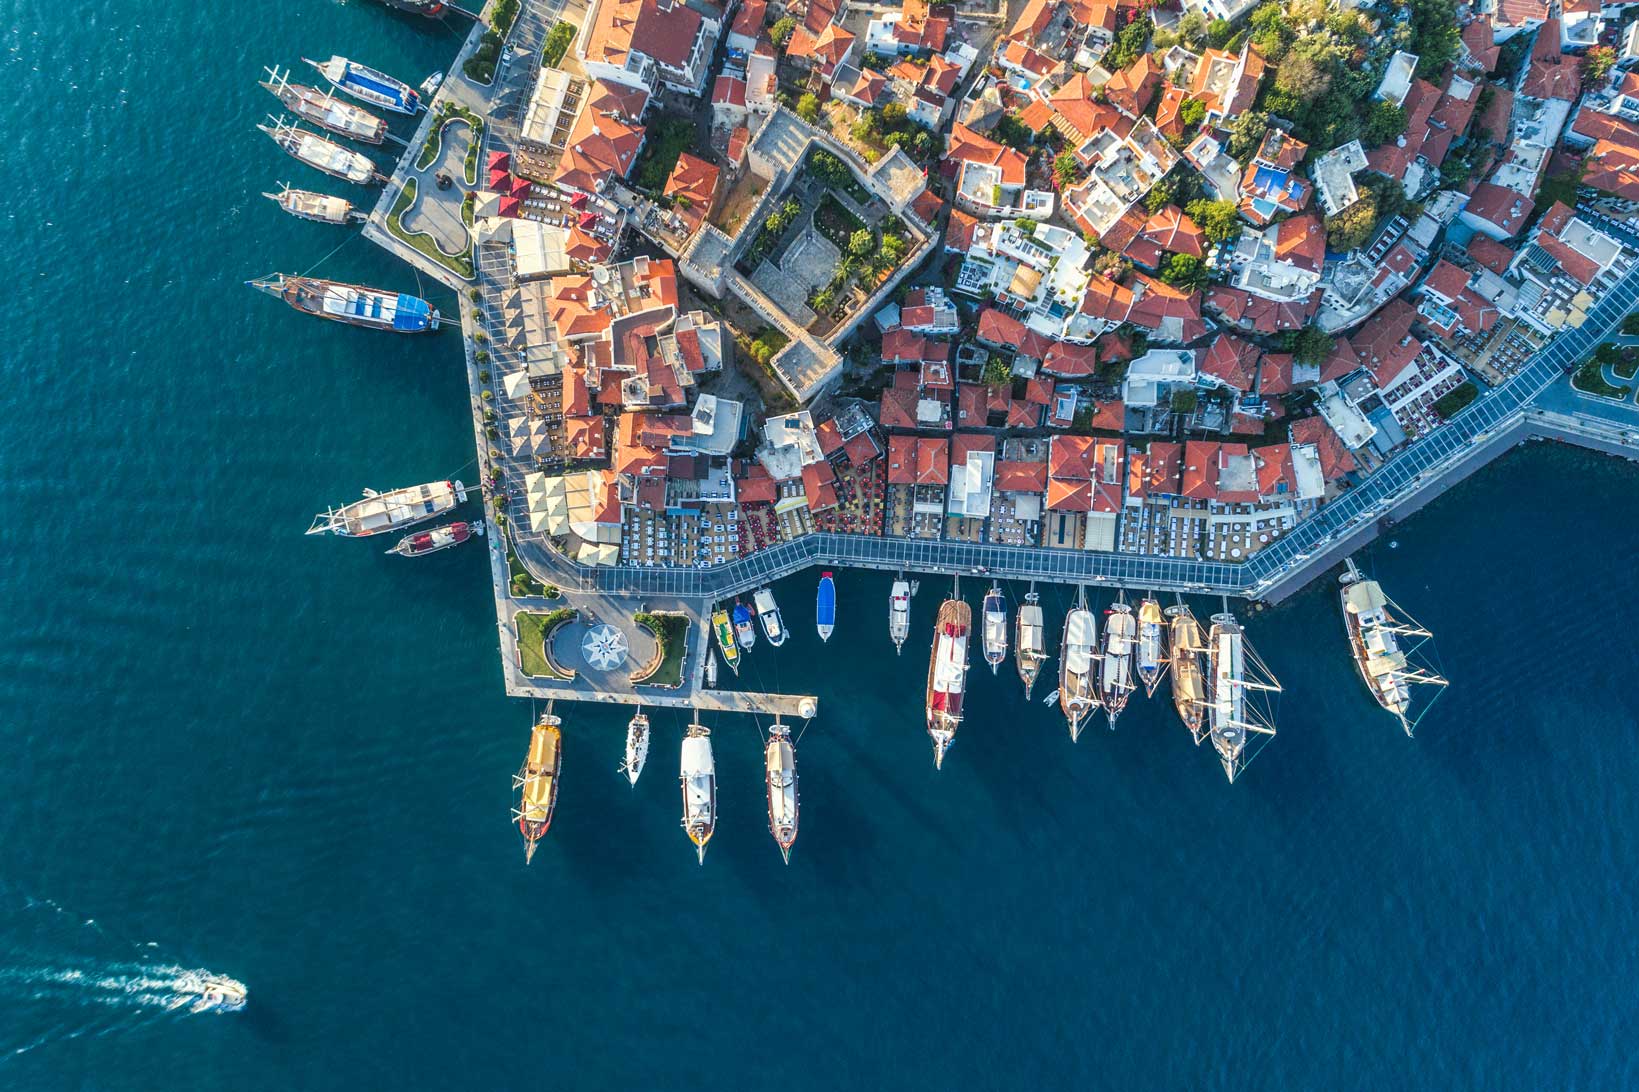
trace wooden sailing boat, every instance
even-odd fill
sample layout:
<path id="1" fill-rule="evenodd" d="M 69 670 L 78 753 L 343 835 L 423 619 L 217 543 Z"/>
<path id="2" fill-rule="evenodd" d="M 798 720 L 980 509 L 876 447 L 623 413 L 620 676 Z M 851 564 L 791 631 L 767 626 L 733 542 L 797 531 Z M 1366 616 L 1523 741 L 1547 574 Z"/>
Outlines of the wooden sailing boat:
<path id="1" fill-rule="evenodd" d="M 1229 781 L 1233 783 L 1254 755 L 1276 733 L 1272 717 L 1253 700 L 1260 694 L 1278 693 L 1282 688 L 1254 651 L 1234 616 L 1227 611 L 1214 615 L 1208 638 L 1208 732 Z"/>
<path id="2" fill-rule="evenodd" d="M 1072 741 L 1078 740 L 1082 729 L 1098 707 L 1099 703 L 1095 662 L 1100 658 L 1097 648 L 1097 626 L 1095 617 L 1086 605 L 1086 592 L 1084 586 L 1078 588 L 1077 605 L 1067 613 L 1061 645 L 1059 704 L 1068 722 Z"/>
<path id="3" fill-rule="evenodd" d="M 1027 594 L 1016 618 L 1016 664 L 1019 676 L 1024 685 L 1026 701 L 1030 701 L 1034 684 L 1044 663 L 1048 657 L 1045 650 L 1045 630 L 1041 606 L 1032 581 L 1030 590 Z"/>
<path id="4" fill-rule="evenodd" d="M 1205 635 L 1189 607 L 1181 603 L 1166 610 L 1169 620 L 1169 649 L 1168 658 L 1172 679 L 1172 694 L 1176 712 L 1198 746 L 1206 736 L 1206 646 Z"/>
<path id="5" fill-rule="evenodd" d="M 789 729 L 776 719 L 765 748 L 765 774 L 770 831 L 780 849 L 785 863 L 789 864 L 790 853 L 798 832 L 799 800 L 794 748 Z"/>
<path id="6" fill-rule="evenodd" d="M 716 817 L 715 794 L 715 769 L 709 730 L 700 724 L 697 709 L 694 719 L 682 742 L 680 760 L 680 780 L 682 800 L 682 825 L 687 835 L 696 848 L 698 861 L 702 864 L 707 846 L 714 832 Z"/>
<path id="7" fill-rule="evenodd" d="M 953 591 L 953 597 L 943 602 L 937 615 L 925 697 L 926 726 L 933 745 L 936 770 L 942 767 L 942 760 L 962 720 L 971 625 L 971 607 Z"/>
<path id="8" fill-rule="evenodd" d="M 523 765 L 513 779 L 513 787 L 520 791 L 520 801 L 512 814 L 524 841 L 526 865 L 531 861 L 539 840 L 549 829 L 555 807 L 561 766 L 561 750 L 560 719 L 554 716 L 550 705 L 533 729 L 529 748 Z"/>
<path id="9" fill-rule="evenodd" d="M 1132 610 L 1122 599 L 1108 608 L 1105 627 L 1104 651 L 1099 671 L 1099 687 L 1100 701 L 1107 713 L 1108 726 L 1112 730 L 1134 687 L 1132 670 L 1134 649 L 1136 642 L 1136 625 Z"/>
<path id="10" fill-rule="evenodd" d="M 1347 559 L 1340 599 L 1352 654 L 1360 677 L 1376 702 L 1399 720 L 1407 735 L 1411 736 L 1418 718 L 1429 708 L 1426 702 L 1414 717 L 1413 708 L 1417 694 L 1415 687 L 1432 687 L 1436 694 L 1450 683 L 1415 656 L 1432 635 L 1384 593 L 1377 581 L 1364 577 L 1351 559 Z"/>
<path id="11" fill-rule="evenodd" d="M 1166 671 L 1167 660 L 1165 652 L 1166 632 L 1166 623 L 1160 604 L 1152 597 L 1146 596 L 1140 603 L 1137 620 L 1136 674 L 1145 687 L 1147 697 L 1152 697 Z"/>

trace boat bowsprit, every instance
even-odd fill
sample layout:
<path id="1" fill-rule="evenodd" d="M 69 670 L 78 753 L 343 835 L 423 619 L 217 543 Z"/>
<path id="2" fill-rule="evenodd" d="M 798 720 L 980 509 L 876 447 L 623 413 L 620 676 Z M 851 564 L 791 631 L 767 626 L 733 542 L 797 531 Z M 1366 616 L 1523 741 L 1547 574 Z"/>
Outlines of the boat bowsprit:
<path id="1" fill-rule="evenodd" d="M 823 641 L 827 641 L 835 629 L 836 609 L 835 587 L 831 571 L 822 572 L 816 595 L 816 626 L 818 634 Z"/>

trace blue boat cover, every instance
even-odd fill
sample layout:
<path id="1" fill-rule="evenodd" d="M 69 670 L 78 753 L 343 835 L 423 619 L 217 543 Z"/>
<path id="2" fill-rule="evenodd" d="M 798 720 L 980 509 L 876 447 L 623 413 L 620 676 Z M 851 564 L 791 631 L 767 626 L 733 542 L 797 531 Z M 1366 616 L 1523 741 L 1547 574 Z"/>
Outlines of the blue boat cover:
<path id="1" fill-rule="evenodd" d="M 396 308 L 393 324 L 394 329 L 400 331 L 419 331 L 428 329 L 431 309 L 429 303 L 423 299 L 406 294 L 400 294 L 397 299 Z"/>
<path id="2" fill-rule="evenodd" d="M 816 601 L 817 615 L 817 623 L 824 625 L 833 625 L 835 621 L 835 588 L 831 578 L 827 576 L 821 579 L 818 586 Z"/>
<path id="3" fill-rule="evenodd" d="M 344 78 L 346 82 L 386 97 L 403 108 L 408 108 L 410 104 L 405 101 L 405 94 L 402 89 L 385 84 L 349 65 Z"/>

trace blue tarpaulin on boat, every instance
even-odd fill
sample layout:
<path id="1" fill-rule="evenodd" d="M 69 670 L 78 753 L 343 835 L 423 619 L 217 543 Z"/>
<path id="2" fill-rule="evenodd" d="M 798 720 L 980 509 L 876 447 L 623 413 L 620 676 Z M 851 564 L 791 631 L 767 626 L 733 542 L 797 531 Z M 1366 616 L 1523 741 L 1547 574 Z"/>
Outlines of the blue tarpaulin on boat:
<path id="1" fill-rule="evenodd" d="M 349 65 L 344 77 L 345 82 L 386 97 L 402 108 L 409 108 L 404 91 L 399 88 L 385 84 L 355 67 Z"/>
<path id="2" fill-rule="evenodd" d="M 393 325 L 395 330 L 404 331 L 418 331 L 426 329 L 429 325 L 431 307 L 427 301 L 407 294 L 399 294 L 397 301 Z"/>

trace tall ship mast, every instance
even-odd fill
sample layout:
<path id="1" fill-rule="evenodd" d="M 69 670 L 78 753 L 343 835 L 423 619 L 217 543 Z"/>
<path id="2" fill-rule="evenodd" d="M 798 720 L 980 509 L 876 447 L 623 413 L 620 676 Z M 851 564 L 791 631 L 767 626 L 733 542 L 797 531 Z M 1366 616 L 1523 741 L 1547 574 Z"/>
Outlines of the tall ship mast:
<path id="1" fill-rule="evenodd" d="M 697 850 L 697 858 L 702 865 L 707 846 L 714 832 L 716 819 L 715 770 L 709 729 L 700 725 L 696 709 L 694 721 L 688 729 L 681 745 L 680 774 L 682 801 L 682 826 Z"/>
<path id="2" fill-rule="evenodd" d="M 1206 687 L 1207 655 L 1206 636 L 1189 607 L 1181 603 L 1166 610 L 1169 621 L 1169 661 L 1171 670 L 1173 703 L 1181 721 L 1191 732 L 1194 741 L 1198 746 L 1206 736 Z"/>
<path id="3" fill-rule="evenodd" d="M 1137 620 L 1136 674 L 1145 687 L 1147 698 L 1153 696 L 1165 671 L 1167 662 L 1165 653 L 1166 623 L 1159 603 L 1152 597 L 1146 596 L 1140 603 Z"/>
<path id="4" fill-rule="evenodd" d="M 963 599 L 952 597 L 942 604 L 937 616 L 930 660 L 925 702 L 927 730 L 932 740 L 936 769 L 942 767 L 942 760 L 962 720 L 971 620 L 971 607 Z"/>
<path id="5" fill-rule="evenodd" d="M 561 763 L 560 719 L 553 715 L 550 706 L 533 729 L 529 748 L 523 765 L 513 779 L 513 787 L 520 791 L 520 803 L 512 812 L 524 842 L 526 865 L 531 861 L 539 840 L 549 829 L 556 801 Z"/>
<path id="6" fill-rule="evenodd" d="M 1016 617 L 1016 643 L 1015 656 L 1018 673 L 1024 685 L 1026 701 L 1030 700 L 1033 687 L 1042 665 L 1048 657 L 1045 650 L 1045 632 L 1043 614 L 1033 582 Z"/>
<path id="7" fill-rule="evenodd" d="M 770 831 L 780 849 L 784 860 L 788 865 L 790 853 L 798 832 L 799 799 L 794 750 L 789 728 L 775 720 L 765 748 L 765 764 L 769 825 Z"/>
<path id="8" fill-rule="evenodd" d="M 909 635 L 911 594 L 910 585 L 902 577 L 893 582 L 890 594 L 890 612 L 889 625 L 890 637 L 896 646 L 896 654 L 901 653 L 903 644 Z"/>
<path id="9" fill-rule="evenodd" d="M 827 641 L 835 629 L 836 609 L 835 587 L 832 572 L 824 571 L 817 587 L 816 600 L 816 626 L 817 632 L 822 641 Z"/>
<path id="10" fill-rule="evenodd" d="M 1096 618 L 1086 606 L 1085 587 L 1079 587 L 1076 606 L 1069 611 L 1066 617 L 1061 647 L 1059 699 L 1060 707 L 1068 721 L 1072 741 L 1076 741 L 1085 723 L 1098 708 L 1097 681 L 1093 662 L 1098 659 Z"/>
<path id="11" fill-rule="evenodd" d="M 734 629 L 729 613 L 726 609 L 719 608 L 714 610 L 711 617 L 712 627 L 724 663 L 738 675 L 740 659 L 740 653 L 735 637 Z"/>
<path id="12" fill-rule="evenodd" d="M 993 676 L 997 672 L 999 665 L 1006 659 L 1008 642 L 1006 604 L 999 582 L 993 582 L 982 603 L 982 631 L 984 658 L 992 667 Z"/>
<path id="13" fill-rule="evenodd" d="M 338 55 L 334 55 L 324 62 L 301 58 L 336 88 L 356 99 L 400 114 L 415 115 L 422 107 L 418 93 L 408 85 L 381 72 Z"/>
<path id="14" fill-rule="evenodd" d="M 1229 781 L 1233 782 L 1263 743 L 1275 734 L 1272 718 L 1260 709 L 1256 697 L 1264 693 L 1279 692 L 1280 686 L 1252 649 L 1235 617 L 1227 611 L 1213 616 L 1208 639 L 1208 725 L 1210 737 Z"/>
<path id="15" fill-rule="evenodd" d="M 757 611 L 759 621 L 771 647 L 781 647 L 785 641 L 787 634 L 783 621 L 772 592 L 770 588 L 765 586 L 756 590 L 752 599 Z"/>
<path id="16" fill-rule="evenodd" d="M 1134 687 L 1133 676 L 1133 652 L 1136 641 L 1136 623 L 1130 607 L 1123 601 L 1111 605 L 1107 610 L 1104 649 L 1099 675 L 1100 700 L 1107 712 L 1108 725 L 1112 731 Z"/>
<path id="17" fill-rule="evenodd" d="M 459 481 L 441 481 L 380 493 L 366 488 L 362 499 L 317 515 L 306 534 L 332 533 L 342 537 L 366 537 L 417 524 L 441 515 L 466 500 L 465 486 Z"/>
<path id="18" fill-rule="evenodd" d="M 340 100 L 330 93 L 310 86 L 290 83 L 288 71 L 282 72 L 276 67 L 264 69 L 268 77 L 259 84 L 278 98 L 284 106 L 299 117 L 333 133 L 372 144 L 382 144 L 387 132 L 385 120 L 356 105 Z"/>
<path id="19" fill-rule="evenodd" d="M 624 756 L 619 772 L 625 774 L 631 786 L 635 786 L 645 764 L 650 742 L 649 719 L 640 708 L 629 722 L 626 737 Z"/>
<path id="20" fill-rule="evenodd" d="M 356 219 L 365 219 L 364 214 L 356 210 L 349 200 L 312 191 L 296 189 L 283 182 L 279 193 L 262 193 L 266 197 L 276 202 L 283 210 L 295 217 L 312 221 L 337 225 L 345 225 Z"/>
<path id="21" fill-rule="evenodd" d="M 272 124 L 261 124 L 257 126 L 285 151 L 300 162 L 334 178 L 360 185 L 374 185 L 382 183 L 386 180 L 369 157 L 281 119 L 270 119 Z"/>
<path id="22" fill-rule="evenodd" d="M 1377 704 L 1397 718 L 1408 736 L 1412 735 L 1418 718 L 1412 715 L 1416 696 L 1415 687 L 1444 688 L 1449 681 L 1413 658 L 1432 635 L 1384 594 L 1378 582 L 1364 577 L 1349 558 L 1340 596 L 1349 643 L 1359 674 Z"/>
<path id="23" fill-rule="evenodd" d="M 316 317 L 370 329 L 406 334 L 436 332 L 440 325 L 442 315 L 425 300 L 411 295 L 316 278 L 276 274 L 247 282 L 248 286 L 281 300 L 297 311 Z"/>

